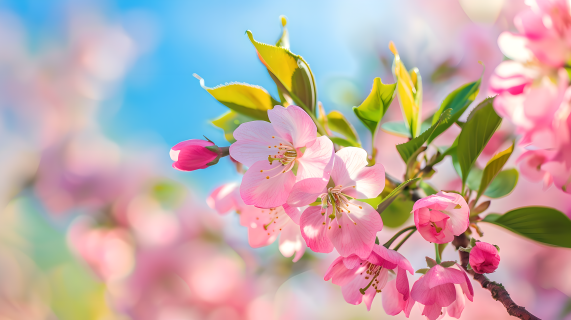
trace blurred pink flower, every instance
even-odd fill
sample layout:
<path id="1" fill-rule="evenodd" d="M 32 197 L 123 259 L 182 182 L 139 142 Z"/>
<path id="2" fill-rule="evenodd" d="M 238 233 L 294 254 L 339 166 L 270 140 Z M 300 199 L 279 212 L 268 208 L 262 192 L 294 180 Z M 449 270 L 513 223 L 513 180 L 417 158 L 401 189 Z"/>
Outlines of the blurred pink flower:
<path id="1" fill-rule="evenodd" d="M 228 183 L 222 185 L 214 190 L 207 199 L 207 203 L 209 207 L 215 210 L 220 214 L 225 214 L 233 210 L 239 212 L 246 206 L 243 201 L 239 194 L 239 184 L 235 183 Z"/>
<path id="2" fill-rule="evenodd" d="M 389 276 L 389 270 L 397 269 L 397 273 L 396 280 L 390 284 L 391 289 L 383 294 L 383 305 L 388 315 L 396 315 L 403 310 L 408 318 L 414 302 L 409 293 L 410 288 L 406 271 L 413 275 L 414 270 L 408 260 L 398 252 L 391 250 L 379 245 L 374 245 L 371 253 L 367 259 L 362 259 L 353 254 L 347 257 L 340 256 L 331 264 L 324 278 L 325 282 L 332 278 L 332 283 L 342 286 L 342 290 L 343 296 L 348 303 L 356 305 L 361 303 L 364 300 L 368 310 L 370 310 L 372 302 L 376 294 L 381 292 L 387 284 Z"/>
<path id="3" fill-rule="evenodd" d="M 370 205 L 357 199 L 373 198 L 379 195 L 384 187 L 385 170 L 381 163 L 371 167 L 367 167 L 367 152 L 360 148 L 348 147 L 342 149 L 335 154 L 335 163 L 331 175 L 334 186 L 327 188 L 328 181 L 323 179 L 307 179 L 295 184 L 288 200 L 288 206 L 304 206 L 316 201 L 317 197 L 322 201 L 320 206 L 311 206 L 304 210 L 300 219 L 302 234 L 309 247 L 316 252 L 331 252 L 334 246 L 342 256 L 356 255 L 363 259 L 369 256 L 375 241 L 376 233 L 382 229 L 383 223 L 377 211 Z"/>
<path id="4" fill-rule="evenodd" d="M 306 246 L 304 239 L 302 237 L 299 226 L 290 217 L 285 211 L 283 207 L 272 208 L 268 209 L 257 208 L 253 206 L 245 206 L 240 213 L 240 224 L 248 228 L 248 238 L 250 246 L 257 248 L 269 245 L 275 241 L 279 234 L 279 249 L 284 257 L 290 257 L 295 254 L 293 262 L 297 262 L 304 254 Z M 292 210 L 299 210 L 297 207 Z"/>
<path id="5" fill-rule="evenodd" d="M 424 305 L 422 315 L 424 315 L 430 320 L 438 319 L 445 311 L 452 317 L 459 319 L 465 306 L 465 294 L 469 301 L 473 301 L 473 288 L 467 275 L 457 264 L 448 268 L 443 267 L 437 264 L 429 270 L 414 283 L 411 292 L 411 297 L 417 302 Z M 446 308 L 443 312 L 442 308 Z"/>
<path id="6" fill-rule="evenodd" d="M 174 163 L 172 164 L 173 168 L 183 171 L 192 171 L 207 168 L 218 157 L 218 153 L 206 148 L 207 147 L 215 146 L 213 142 L 196 139 L 193 139 L 181 142 L 172 147 L 170 151 L 170 156 Z"/>
<path id="7" fill-rule="evenodd" d="M 268 110 L 268 116 L 271 122 L 259 121 L 253 121 L 242 124 L 234 131 L 234 136 L 237 141 L 230 146 L 230 155 L 236 160 L 249 167 L 242 181 L 241 188 L 241 196 L 246 204 L 264 208 L 271 208 L 284 205 L 295 182 L 310 178 L 323 178 L 328 180 L 334 151 L 332 142 L 325 136 L 317 137 L 317 129 L 311 117 L 302 109 L 296 106 L 287 107 L 275 106 L 273 110 Z M 298 168 L 294 175 L 294 167 Z"/>
<path id="8" fill-rule="evenodd" d="M 498 268 L 500 261 L 500 257 L 497 249 L 495 246 L 485 242 L 478 241 L 475 245 L 470 251 L 469 262 L 472 269 L 477 273 L 481 274 L 488 273 L 492 273 Z"/>
<path id="9" fill-rule="evenodd" d="M 426 197 L 415 202 L 413 209 L 415 224 L 419 232 L 425 240 L 434 243 L 446 243 L 452 241 L 455 235 L 460 235 L 468 228 L 469 222 L 469 208 L 463 197 L 459 194 L 440 191 L 439 193 Z"/>

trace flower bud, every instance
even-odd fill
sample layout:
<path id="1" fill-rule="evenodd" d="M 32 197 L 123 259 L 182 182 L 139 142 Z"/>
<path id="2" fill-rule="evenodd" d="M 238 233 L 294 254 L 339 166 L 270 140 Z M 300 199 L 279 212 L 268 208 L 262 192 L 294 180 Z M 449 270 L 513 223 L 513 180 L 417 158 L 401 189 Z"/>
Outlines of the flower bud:
<path id="1" fill-rule="evenodd" d="M 213 165 L 217 163 L 220 157 L 219 152 L 219 148 L 213 142 L 196 139 L 192 139 L 190 140 L 184 141 L 177 144 L 170 150 L 170 156 L 173 161 L 175 161 L 172 166 L 177 170 L 186 171 L 193 171 L 199 169 L 204 169 L 211 165 Z"/>
<path id="2" fill-rule="evenodd" d="M 498 267 L 500 261 L 500 257 L 497 249 L 495 246 L 485 242 L 476 242 L 475 245 L 470 252 L 469 262 L 472 269 L 477 273 L 481 274 L 494 272 Z"/>

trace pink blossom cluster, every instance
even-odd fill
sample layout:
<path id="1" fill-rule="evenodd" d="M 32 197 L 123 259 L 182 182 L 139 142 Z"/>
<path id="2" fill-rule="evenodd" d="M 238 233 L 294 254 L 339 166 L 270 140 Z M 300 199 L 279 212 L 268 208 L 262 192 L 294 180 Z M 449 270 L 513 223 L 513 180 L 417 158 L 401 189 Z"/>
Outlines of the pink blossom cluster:
<path id="1" fill-rule="evenodd" d="M 498 95 L 495 100 L 495 109 L 500 115 L 509 119 L 516 127 L 516 133 L 523 135 L 520 144 L 528 149 L 518 159 L 522 174 L 533 181 L 543 181 L 546 187 L 552 184 L 567 193 L 571 193 L 569 186 L 571 179 L 571 114 L 571 91 L 567 72 L 571 55 L 571 7 L 568 1 L 560 0 L 535 0 L 526 2 L 528 8 L 516 16 L 514 20 L 518 33 L 505 32 L 500 35 L 498 43 L 504 55 L 511 59 L 503 62 L 498 66 L 490 80 L 490 93 Z"/>
<path id="2" fill-rule="evenodd" d="M 385 187 L 385 168 L 379 163 L 368 167 L 367 152 L 359 147 L 344 147 L 335 152 L 332 141 L 326 136 L 318 137 L 315 123 L 302 108 L 295 106 L 276 106 L 268 112 L 269 121 L 253 121 L 242 124 L 233 132 L 236 142 L 230 146 L 229 153 L 232 158 L 248 167 L 241 184 L 233 183 L 220 186 L 208 197 L 208 204 L 222 215 L 233 210 L 239 214 L 241 225 L 247 227 L 249 244 L 255 248 L 270 245 L 279 237 L 279 250 L 286 257 L 294 256 L 294 262 L 300 259 L 308 246 L 314 252 L 330 253 L 335 249 L 340 255 L 331 265 L 324 278 L 342 287 L 343 296 L 350 305 L 365 302 L 369 310 L 375 296 L 384 290 L 382 302 L 386 313 L 394 316 L 402 311 L 408 317 L 415 301 L 422 305 L 423 315 L 432 320 L 436 319 L 446 312 L 453 317 L 459 318 L 465 305 L 465 299 L 473 300 L 473 288 L 465 272 L 457 263 L 429 263 L 430 269 L 410 288 L 407 272 L 414 275 L 414 269 L 408 260 L 394 249 L 376 243 L 377 234 L 384 227 L 381 215 L 366 200 L 378 197 Z M 425 240 L 436 244 L 448 243 L 468 229 L 470 208 L 461 194 L 441 192 L 416 201 L 412 210 L 416 228 Z M 174 147 L 171 151 L 177 169 L 190 171 L 202 168 L 216 154 L 209 154 L 204 141 L 189 140 Z M 482 257 L 474 255 L 484 270 L 489 270 Z M 180 154 L 193 161 L 181 160 Z"/>

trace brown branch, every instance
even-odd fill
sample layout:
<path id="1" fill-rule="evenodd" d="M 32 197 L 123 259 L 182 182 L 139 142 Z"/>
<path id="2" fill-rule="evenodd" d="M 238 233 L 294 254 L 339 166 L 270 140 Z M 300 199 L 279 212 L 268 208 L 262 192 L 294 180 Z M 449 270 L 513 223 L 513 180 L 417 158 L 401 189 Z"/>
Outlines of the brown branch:
<path id="1" fill-rule="evenodd" d="M 525 320 L 542 320 L 529 312 L 525 308 L 517 305 L 511 298 L 509 294 L 503 285 L 489 280 L 485 275 L 476 273 L 472 270 L 467 270 L 467 266 L 469 262 L 469 253 L 467 252 L 459 251 L 461 265 L 467 272 L 473 276 L 474 280 L 478 281 L 483 288 L 491 292 L 492 296 L 495 300 L 500 301 L 506 309 L 509 315 Z M 464 234 L 458 236 L 457 235 L 452 243 L 458 250 L 461 246 L 465 248 L 469 246 L 469 242 L 468 237 Z"/>

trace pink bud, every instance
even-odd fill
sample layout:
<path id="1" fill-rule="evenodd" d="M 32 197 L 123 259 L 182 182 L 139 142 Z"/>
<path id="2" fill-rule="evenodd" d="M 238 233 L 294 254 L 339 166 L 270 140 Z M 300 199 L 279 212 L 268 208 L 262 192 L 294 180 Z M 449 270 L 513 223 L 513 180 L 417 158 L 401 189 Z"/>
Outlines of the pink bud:
<path id="1" fill-rule="evenodd" d="M 500 261 L 500 257 L 497 249 L 495 246 L 485 242 L 476 242 L 475 246 L 471 249 L 470 253 L 469 262 L 472 269 L 477 273 L 481 274 L 494 272 L 498 267 Z"/>
<path id="2" fill-rule="evenodd" d="M 175 161 L 172 166 L 177 170 L 186 171 L 194 171 L 194 170 L 207 168 L 210 164 L 218 158 L 218 153 L 208 149 L 205 147 L 215 146 L 213 142 L 195 139 L 179 142 L 170 151 L 170 156 L 173 161 Z"/>

